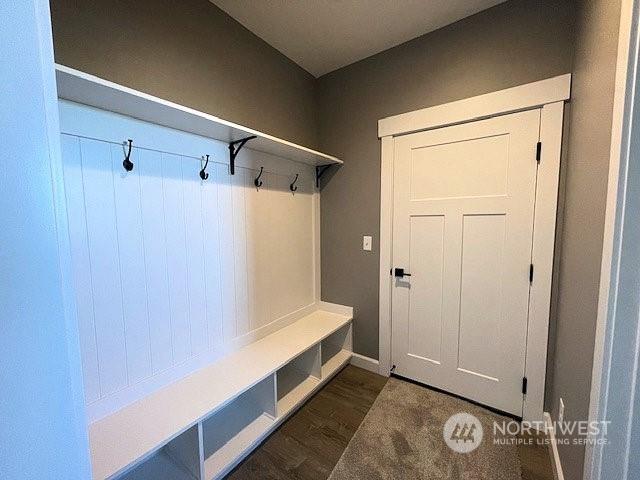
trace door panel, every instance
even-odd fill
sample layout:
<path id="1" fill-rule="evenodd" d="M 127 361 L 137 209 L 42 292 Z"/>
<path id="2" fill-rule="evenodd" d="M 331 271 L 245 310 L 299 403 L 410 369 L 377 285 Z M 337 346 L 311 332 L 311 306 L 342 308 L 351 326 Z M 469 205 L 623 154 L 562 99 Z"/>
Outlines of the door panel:
<path id="1" fill-rule="evenodd" d="M 506 190 L 508 158 L 508 135 L 500 135 L 413 149 L 411 160 L 411 200 L 428 199 L 504 195 Z M 446 183 L 440 180 L 446 178 Z"/>
<path id="2" fill-rule="evenodd" d="M 411 238 L 411 252 L 410 271 L 424 271 L 426 275 L 418 276 L 411 282 L 409 296 L 408 354 L 439 364 L 441 359 L 442 321 L 443 258 L 444 248 L 444 216 L 415 216 L 410 218 Z"/>
<path id="3" fill-rule="evenodd" d="M 531 252 L 537 166 L 535 156 L 541 111 L 534 110 L 395 138 L 393 254 L 394 267 L 403 268 L 412 275 L 394 279 L 392 305 L 392 356 L 397 373 L 469 398 L 516 415 L 522 415 L 521 384 L 524 368 L 529 291 L 528 274 Z"/>
<path id="4" fill-rule="evenodd" d="M 499 339 L 499 322 L 502 310 L 502 271 L 505 235 L 505 215 L 464 215 L 463 220 L 459 336 L 457 367 L 470 373 L 483 375 L 494 380 L 499 373 L 500 364 L 498 352 L 501 346 L 496 343 Z"/>

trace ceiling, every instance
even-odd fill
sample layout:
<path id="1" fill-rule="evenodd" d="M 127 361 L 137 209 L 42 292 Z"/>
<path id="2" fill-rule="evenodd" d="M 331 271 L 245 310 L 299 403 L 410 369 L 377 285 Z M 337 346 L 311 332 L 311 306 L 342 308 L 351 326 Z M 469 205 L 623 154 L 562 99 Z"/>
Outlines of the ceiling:
<path id="1" fill-rule="evenodd" d="M 449 24 L 500 3 L 506 0 L 210 0 L 215 4 L 254 33 L 309 72 L 317 77 Z"/>

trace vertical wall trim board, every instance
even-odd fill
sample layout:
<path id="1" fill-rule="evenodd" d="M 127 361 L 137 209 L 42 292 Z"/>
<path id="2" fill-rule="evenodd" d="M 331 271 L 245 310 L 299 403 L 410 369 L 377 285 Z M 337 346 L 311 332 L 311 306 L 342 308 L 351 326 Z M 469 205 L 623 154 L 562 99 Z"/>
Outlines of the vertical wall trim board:
<path id="1" fill-rule="evenodd" d="M 616 313 L 617 309 L 622 242 L 623 236 L 622 230 L 627 188 L 633 118 L 637 94 L 636 89 L 638 70 L 638 57 L 640 37 L 638 30 L 638 2 L 633 0 L 622 0 L 618 40 L 616 72 L 607 192 L 597 317 L 589 410 L 589 421 L 596 421 L 606 419 L 610 420 L 607 410 Z M 586 445 L 583 478 L 597 480 L 601 478 L 605 447 L 601 445 Z M 617 465 L 626 471 L 627 465 Z M 630 443 L 627 436 L 627 450 Z M 591 440 L 598 440 L 593 435 Z"/>
<path id="2" fill-rule="evenodd" d="M 21 2 L 0 4 L 0 17 L 4 20 L 0 30 L 3 58 L 0 74 L 4 94 L 1 103 L 0 135 L 7 160 L 0 168 L 0 203 L 4 215 L 0 243 L 3 249 L 0 306 L 3 314 L 0 362 L 2 366 L 2 390 L 0 402 L 3 406 L 0 478 L 89 478 L 91 474 L 85 417 L 81 366 L 82 354 L 80 350 L 72 262 L 61 147 L 49 5 L 47 0 L 26 0 Z"/>
<path id="3" fill-rule="evenodd" d="M 379 374 L 389 377 L 391 365 L 391 301 L 392 303 L 390 270 L 392 266 L 392 252 L 393 216 L 393 191 L 394 137 L 389 136 L 381 138 L 381 182 L 380 231 L 379 293 Z"/>
<path id="4" fill-rule="evenodd" d="M 528 394 L 524 397 L 523 414 L 524 419 L 543 421 L 543 413 L 546 375 L 553 269 L 556 229 L 556 223 L 564 109 L 564 102 L 555 102 L 544 106 L 541 110 L 540 125 L 540 138 L 544 146 L 540 163 L 538 167 L 536 186 L 536 201 L 532 248 L 532 262 L 535 266 L 535 280 L 530 287 L 529 318 L 527 332 L 527 346 L 525 374 L 528 380 Z"/>

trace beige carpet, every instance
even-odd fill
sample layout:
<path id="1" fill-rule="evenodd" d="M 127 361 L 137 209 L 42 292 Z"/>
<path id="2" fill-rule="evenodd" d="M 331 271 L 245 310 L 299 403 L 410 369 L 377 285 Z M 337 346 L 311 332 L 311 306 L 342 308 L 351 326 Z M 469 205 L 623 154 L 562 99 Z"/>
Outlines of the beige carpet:
<path id="1" fill-rule="evenodd" d="M 402 480 L 406 479 L 443 480 L 521 480 L 521 470 L 516 445 L 493 445 L 493 421 L 509 420 L 465 401 L 395 378 L 390 378 L 371 408 L 332 472 L 329 480 Z M 450 416 L 460 412 L 467 412 L 477 417 L 482 424 L 484 435 L 482 442 L 476 450 L 465 454 L 453 452 L 443 440 L 443 426 Z"/>

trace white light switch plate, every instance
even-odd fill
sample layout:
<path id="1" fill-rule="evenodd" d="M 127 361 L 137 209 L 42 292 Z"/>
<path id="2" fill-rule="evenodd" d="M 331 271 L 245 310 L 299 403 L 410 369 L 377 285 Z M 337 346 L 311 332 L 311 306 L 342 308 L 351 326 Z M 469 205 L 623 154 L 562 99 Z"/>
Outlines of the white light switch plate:
<path id="1" fill-rule="evenodd" d="M 363 250 L 366 251 L 371 251 L 372 249 L 372 237 L 370 236 L 363 236 Z"/>

